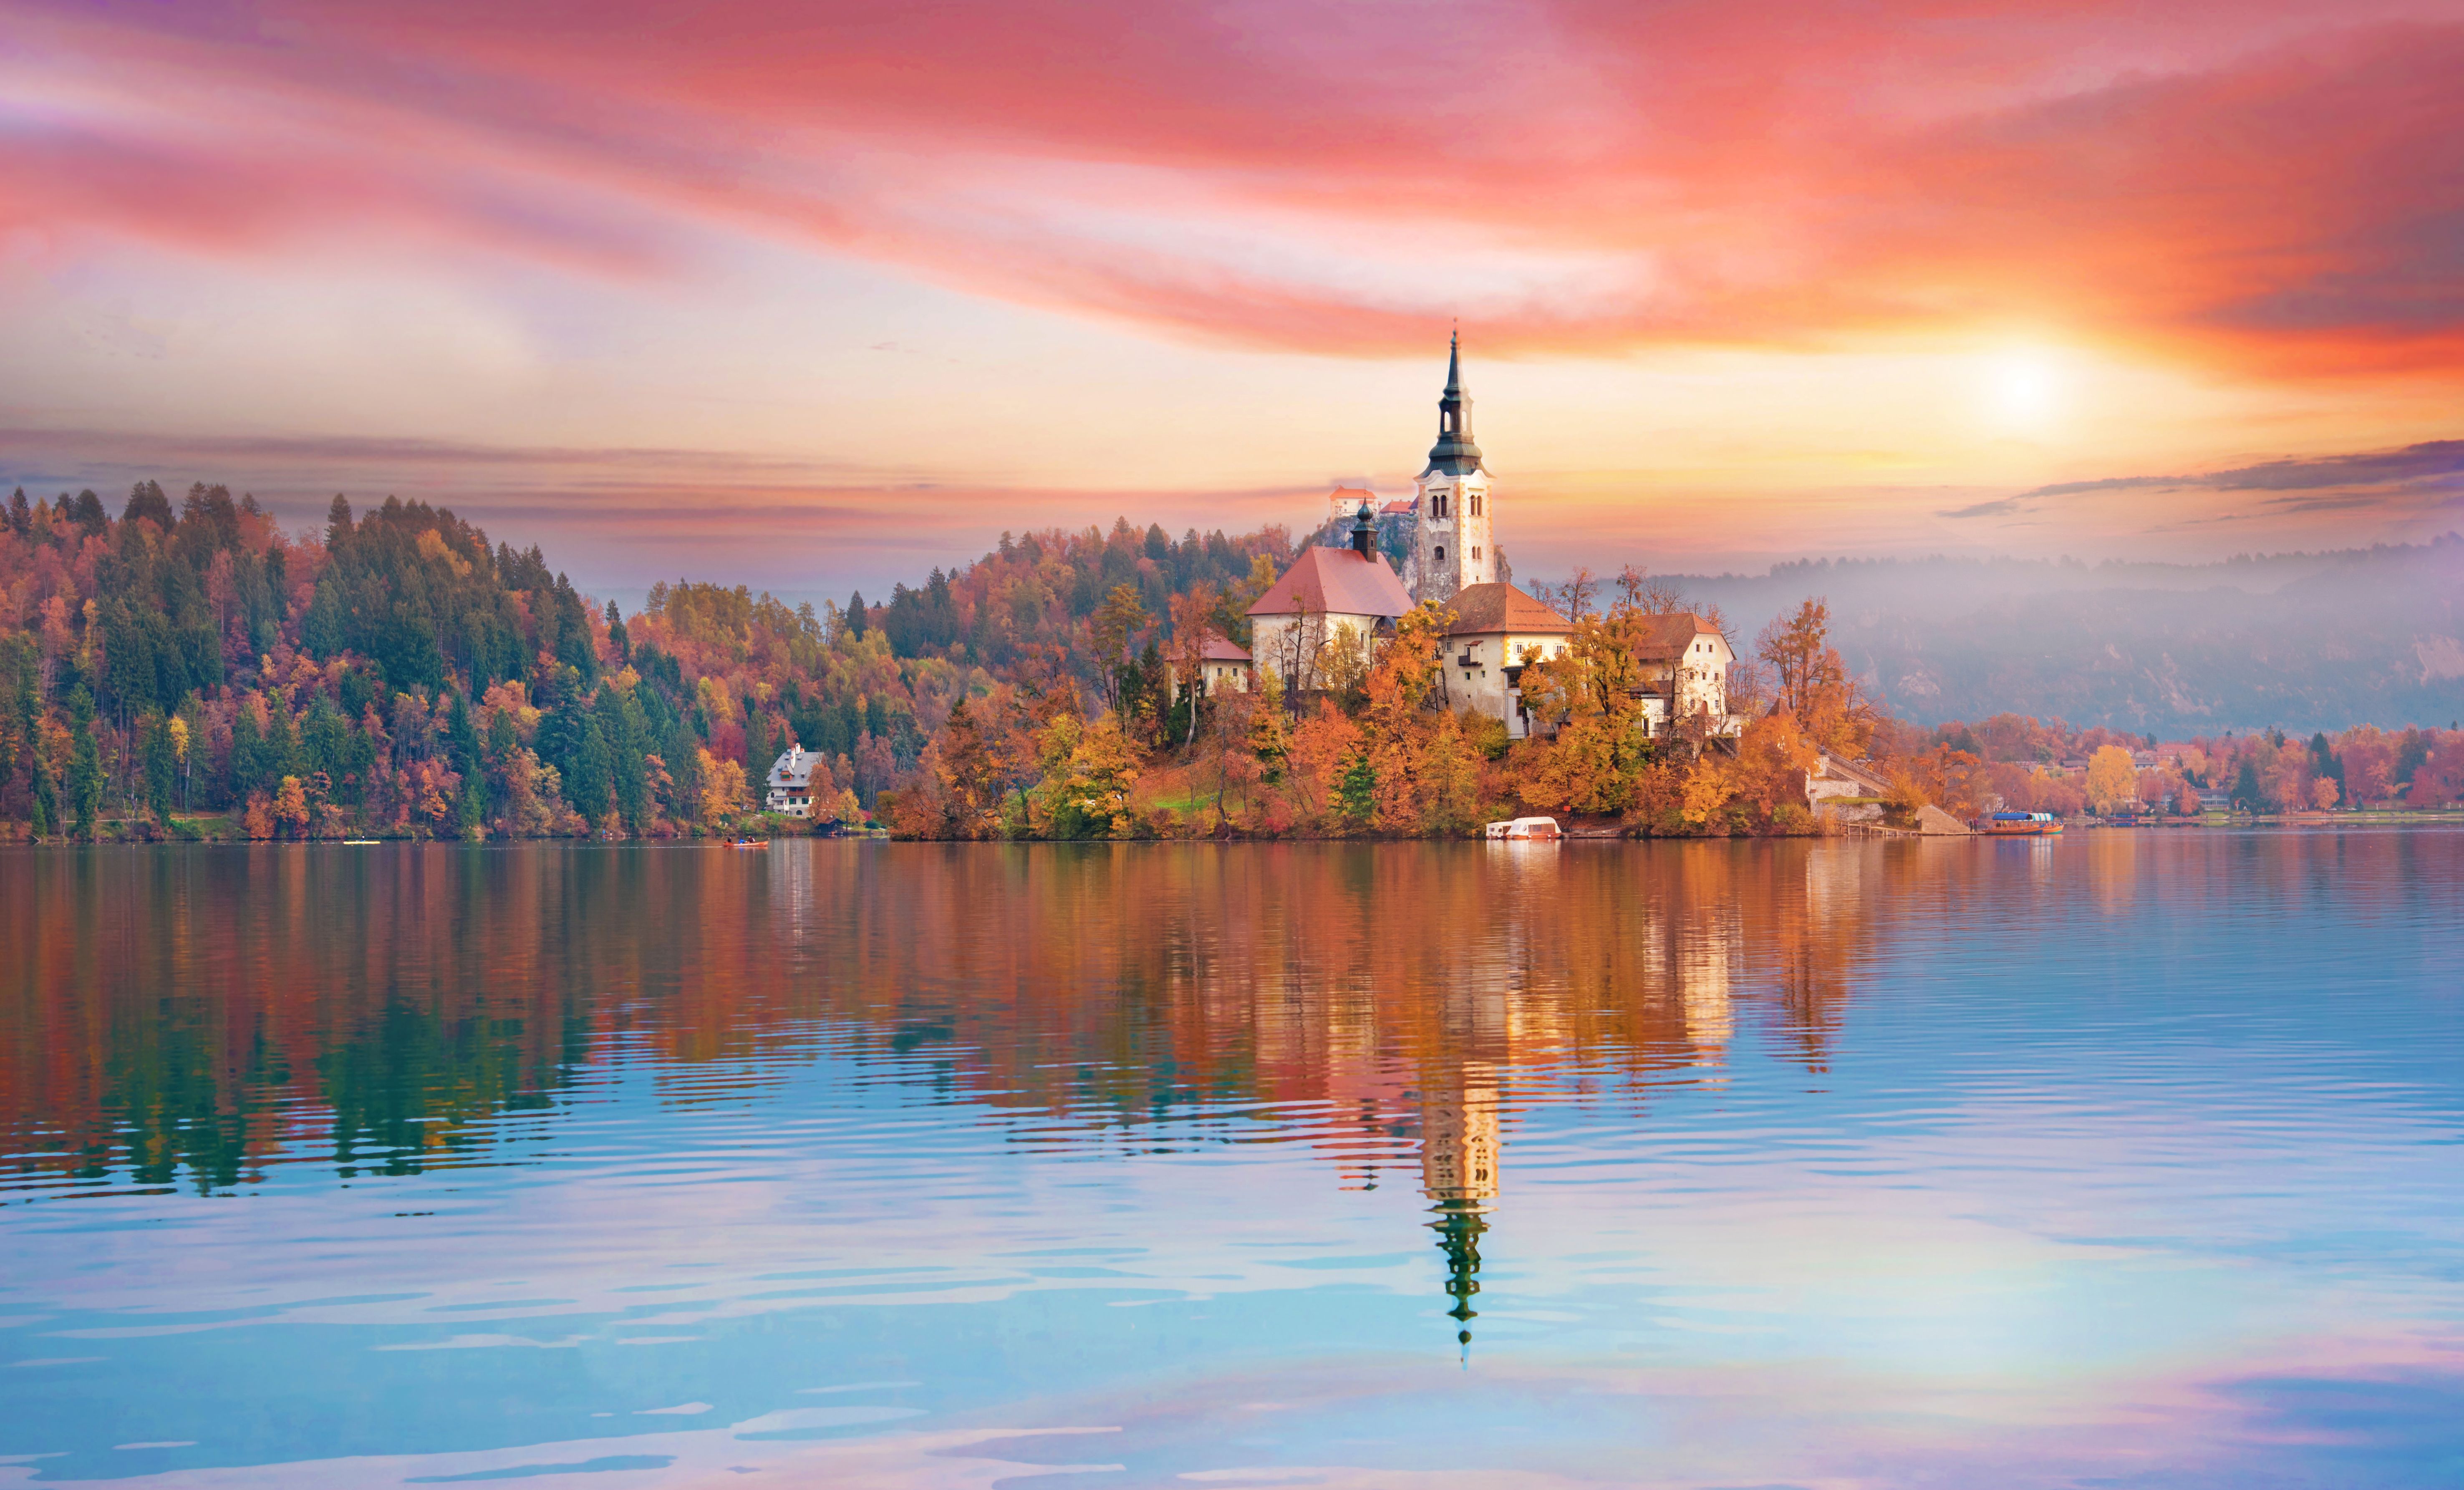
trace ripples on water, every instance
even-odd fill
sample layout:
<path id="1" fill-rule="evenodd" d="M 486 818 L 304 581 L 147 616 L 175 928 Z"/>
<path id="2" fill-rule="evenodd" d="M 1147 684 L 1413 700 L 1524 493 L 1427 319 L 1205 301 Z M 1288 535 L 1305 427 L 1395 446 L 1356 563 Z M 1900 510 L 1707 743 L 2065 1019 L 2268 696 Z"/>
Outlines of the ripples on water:
<path id="1" fill-rule="evenodd" d="M 785 842 L 762 855 L 694 846 L 115 848 L 0 854 L 0 1485 L 115 1477 L 187 1486 L 439 1483 L 590 1475 L 593 1488 L 706 1483 L 1510 1485 L 2453 1485 L 2464 1479 L 2464 1168 L 2458 1165 L 2464 833 L 2085 833 L 2058 843 L 983 847 Z"/>

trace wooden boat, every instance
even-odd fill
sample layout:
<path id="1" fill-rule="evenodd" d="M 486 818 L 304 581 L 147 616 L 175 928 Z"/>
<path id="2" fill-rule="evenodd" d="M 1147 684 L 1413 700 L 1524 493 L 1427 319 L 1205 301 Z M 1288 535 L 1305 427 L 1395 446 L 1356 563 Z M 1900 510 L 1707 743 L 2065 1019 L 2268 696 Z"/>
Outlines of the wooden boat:
<path id="1" fill-rule="evenodd" d="M 1552 817 L 1523 817 L 1522 818 L 1488 823 L 1485 829 L 1485 838 L 1492 841 L 1555 841 L 1563 838 L 1561 827 Z"/>
<path id="2" fill-rule="evenodd" d="M 771 844 L 765 839 L 740 838 L 730 842 L 729 847 L 742 849 L 766 849 Z"/>
<path id="3" fill-rule="evenodd" d="M 1990 836 L 2013 836 L 2035 837 L 2057 835 L 2063 831 L 2062 823 L 2050 813 L 2010 812 L 1996 812 L 1990 815 L 1981 824 L 1982 831 Z"/>

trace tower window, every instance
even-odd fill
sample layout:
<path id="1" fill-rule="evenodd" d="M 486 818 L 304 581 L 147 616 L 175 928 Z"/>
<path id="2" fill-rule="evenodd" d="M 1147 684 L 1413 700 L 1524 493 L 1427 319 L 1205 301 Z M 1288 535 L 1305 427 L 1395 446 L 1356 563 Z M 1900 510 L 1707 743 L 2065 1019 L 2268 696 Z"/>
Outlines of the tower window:
<path id="1" fill-rule="evenodd" d="M 1445 550 L 1441 545 L 1435 548 L 1434 553 L 1434 559 L 1441 562 L 1445 558 Z"/>
<path id="2" fill-rule="evenodd" d="M 1483 498 L 1481 494 L 1475 493 L 1469 496 L 1469 515 L 1476 517 L 1482 515 L 1483 508 Z M 1474 557 L 1478 557 L 1476 551 Z"/>
<path id="3" fill-rule="evenodd" d="M 1475 545 L 1470 551 L 1470 559 L 1476 563 L 1481 561 L 1483 556 L 1481 547 Z"/>

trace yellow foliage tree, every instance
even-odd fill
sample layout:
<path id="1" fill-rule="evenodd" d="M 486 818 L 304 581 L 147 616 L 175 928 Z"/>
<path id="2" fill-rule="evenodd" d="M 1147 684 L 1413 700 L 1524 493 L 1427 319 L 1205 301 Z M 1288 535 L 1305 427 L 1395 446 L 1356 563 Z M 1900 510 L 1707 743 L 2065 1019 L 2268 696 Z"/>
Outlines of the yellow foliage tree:
<path id="1" fill-rule="evenodd" d="M 2135 797 L 2138 783 L 2137 773 L 2129 752 L 2118 746 L 2106 745 L 2094 752 L 2089 760 L 2086 775 L 2086 794 L 2093 810 L 2101 815 L 2111 812 L 2117 804 Z"/>
<path id="2" fill-rule="evenodd" d="M 286 776 L 281 780 L 272 805 L 272 814 L 276 823 L 291 829 L 305 832 L 310 816 L 305 788 L 298 778 Z"/>
<path id="3" fill-rule="evenodd" d="M 742 763 L 733 760 L 718 760 L 706 748 L 697 752 L 702 783 L 701 817 L 705 825 L 717 826 L 740 810 L 745 800 L 746 780 Z"/>
<path id="4" fill-rule="evenodd" d="M 1045 728 L 1044 758 L 1053 761 L 1038 793 L 1042 802 L 1041 816 L 1052 836 L 1067 838 L 1127 836 L 1134 826 L 1129 800 L 1138 777 L 1139 753 L 1121 728 L 1117 714 L 1108 712 L 1092 723 L 1080 726 L 1074 715 L 1059 715 Z M 1067 740 L 1067 754 L 1054 758 L 1063 740 Z"/>

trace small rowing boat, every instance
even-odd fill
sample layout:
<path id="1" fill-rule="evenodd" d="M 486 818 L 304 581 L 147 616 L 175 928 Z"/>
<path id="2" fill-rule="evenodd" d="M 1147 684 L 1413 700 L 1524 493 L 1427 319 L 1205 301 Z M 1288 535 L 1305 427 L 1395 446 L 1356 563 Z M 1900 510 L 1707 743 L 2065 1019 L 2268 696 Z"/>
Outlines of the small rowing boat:
<path id="1" fill-rule="evenodd" d="M 740 838 L 731 842 L 729 846 L 739 849 L 766 849 L 770 844 L 768 840 L 759 839 Z"/>

